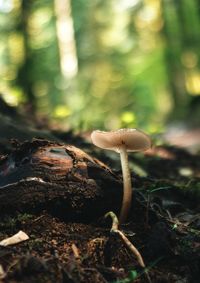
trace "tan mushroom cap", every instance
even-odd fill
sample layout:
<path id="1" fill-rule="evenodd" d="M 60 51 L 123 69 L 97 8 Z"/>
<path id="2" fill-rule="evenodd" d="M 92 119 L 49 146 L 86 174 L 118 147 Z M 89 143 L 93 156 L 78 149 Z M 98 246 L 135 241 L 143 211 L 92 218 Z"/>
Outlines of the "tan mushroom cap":
<path id="1" fill-rule="evenodd" d="M 113 150 L 117 152 L 119 152 L 122 145 L 126 145 L 126 150 L 134 152 L 139 151 L 144 151 L 150 148 L 151 146 L 151 140 L 149 136 L 143 132 L 139 130 L 135 129 L 128 129 L 124 128 L 126 129 L 121 129 L 114 131 L 107 132 L 98 130 L 93 131 L 91 135 L 92 142 L 97 146 L 104 149 Z"/>

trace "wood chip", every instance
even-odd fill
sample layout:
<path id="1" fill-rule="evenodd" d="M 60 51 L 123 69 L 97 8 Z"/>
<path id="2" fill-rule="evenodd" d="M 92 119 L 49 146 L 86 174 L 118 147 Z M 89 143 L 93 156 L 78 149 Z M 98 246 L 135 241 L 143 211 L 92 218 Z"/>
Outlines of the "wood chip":
<path id="1" fill-rule="evenodd" d="M 19 231 L 19 232 L 11 237 L 5 239 L 0 242 L 0 246 L 7 246 L 16 244 L 29 239 L 29 237 L 25 232 L 21 231 Z"/>
<path id="2" fill-rule="evenodd" d="M 0 280 L 4 278 L 5 278 L 6 274 L 1 264 L 0 267 Z"/>

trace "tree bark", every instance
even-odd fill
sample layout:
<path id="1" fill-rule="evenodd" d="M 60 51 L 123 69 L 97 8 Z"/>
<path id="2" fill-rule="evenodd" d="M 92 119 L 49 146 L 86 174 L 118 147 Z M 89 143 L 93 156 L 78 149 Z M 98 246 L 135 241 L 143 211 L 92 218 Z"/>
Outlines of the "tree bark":
<path id="1" fill-rule="evenodd" d="M 111 170 L 98 160 L 93 158 L 74 146 L 64 145 L 43 140 L 35 140 L 32 142 L 25 142 L 11 154 L 0 161 L 0 211 L 7 214 L 19 211 L 28 212 L 37 212 L 44 209 L 65 220 L 69 220 L 90 221 L 105 214 L 107 212 L 111 210 L 118 212 L 121 206 L 122 190 L 122 185 L 120 180 Z"/>

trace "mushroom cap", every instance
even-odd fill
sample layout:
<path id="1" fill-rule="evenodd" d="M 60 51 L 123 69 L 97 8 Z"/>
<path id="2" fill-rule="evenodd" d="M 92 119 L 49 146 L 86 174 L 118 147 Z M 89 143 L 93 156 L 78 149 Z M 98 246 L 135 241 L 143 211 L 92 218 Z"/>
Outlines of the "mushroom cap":
<path id="1" fill-rule="evenodd" d="M 118 152 L 120 152 L 120 147 L 125 146 L 127 151 L 137 152 L 138 151 L 144 151 L 150 148 L 151 146 L 151 140 L 149 136 L 143 132 L 139 130 L 135 129 L 128 129 L 124 128 L 126 129 L 121 129 L 114 131 L 107 132 L 98 130 L 93 131 L 91 135 L 92 142 L 97 146 L 104 149 L 112 150 Z"/>

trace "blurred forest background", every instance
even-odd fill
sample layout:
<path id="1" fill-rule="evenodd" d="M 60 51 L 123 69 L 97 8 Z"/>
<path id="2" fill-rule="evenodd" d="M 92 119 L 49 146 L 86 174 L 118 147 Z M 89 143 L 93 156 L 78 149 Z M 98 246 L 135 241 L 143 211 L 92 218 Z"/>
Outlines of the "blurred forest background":
<path id="1" fill-rule="evenodd" d="M 196 0 L 62 0 L 0 0 L 0 95 L 10 106 L 15 106 L 23 113 L 30 113 L 41 121 L 47 121 L 55 127 L 62 127 L 66 129 L 87 130 L 96 128 L 107 129 L 115 129 L 121 127 L 140 127 L 151 133 L 162 131 L 170 123 L 178 121 L 197 127 L 200 119 L 200 2 Z"/>

